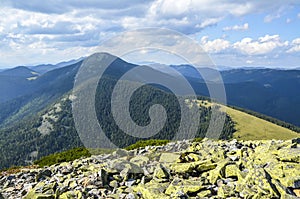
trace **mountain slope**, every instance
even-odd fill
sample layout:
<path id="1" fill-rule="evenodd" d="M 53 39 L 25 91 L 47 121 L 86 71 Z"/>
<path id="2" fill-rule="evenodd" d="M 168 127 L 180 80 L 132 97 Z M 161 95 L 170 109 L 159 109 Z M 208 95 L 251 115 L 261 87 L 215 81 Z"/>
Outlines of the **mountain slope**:
<path id="1" fill-rule="evenodd" d="M 22 165 L 41 157 L 59 151 L 69 149 L 75 147 L 82 146 L 76 131 L 73 119 L 70 99 L 68 94 L 64 94 L 72 88 L 77 66 L 71 66 L 48 72 L 34 81 L 39 82 L 40 90 L 34 95 L 28 99 L 24 98 L 20 101 L 25 104 L 20 104 L 20 108 L 4 119 L 6 127 L 0 130 L 0 150 L 1 168 L 8 167 L 12 165 Z M 165 107 L 168 119 L 160 132 L 150 138 L 155 139 L 172 139 L 179 128 L 181 117 L 180 108 L 189 109 L 187 105 L 179 108 L 178 99 L 171 93 L 153 86 L 148 85 L 136 91 L 131 99 L 130 106 L 130 113 L 133 120 L 140 125 L 147 125 L 151 120 L 148 114 L 150 107 L 154 104 L 160 104 Z M 110 108 L 110 98 L 112 90 L 118 79 L 124 73 L 137 65 L 127 63 L 120 59 L 116 59 L 111 65 L 99 82 L 97 92 L 95 96 L 95 104 L 98 121 L 109 139 L 118 146 L 124 147 L 143 139 L 141 138 L 128 135 L 121 130 L 115 122 L 112 116 Z M 203 137 L 208 127 L 211 111 L 204 107 L 199 109 L 201 113 L 199 119 L 201 123 L 196 135 L 198 137 Z M 232 136 L 234 130 L 229 117 L 226 117 L 226 124 L 220 137 L 224 139 Z M 136 84 L 136 82 L 126 80 L 123 84 Z M 154 69 L 148 68 L 143 68 L 149 73 Z M 143 77 L 136 73 L 137 81 Z M 89 119 L 83 114 L 82 116 L 89 124 Z M 165 73 L 163 78 L 170 78 Z M 69 78 L 65 78 L 67 73 L 69 74 Z"/>
<path id="2" fill-rule="evenodd" d="M 14 94 L 14 98 L 10 100 L 0 104 L 0 127 L 11 125 L 16 122 L 27 116 L 32 115 L 40 111 L 49 105 L 57 100 L 72 89 L 75 76 L 79 67 L 82 64 L 79 61 L 78 63 L 62 68 L 51 71 L 40 76 L 34 80 L 29 81 L 29 80 L 18 81 L 14 78 L 13 82 L 17 81 L 18 85 L 15 87 L 19 89 L 13 90 L 15 94 L 19 92 L 20 96 Z M 24 82 L 24 88 L 18 84 Z M 7 90 L 2 90 L 1 93 L 8 94 L 4 92 Z M 23 88 L 23 93 L 18 90 Z"/>
<path id="3" fill-rule="evenodd" d="M 5 70 L 1 72 L 0 71 L 0 76 L 4 76 L 17 77 L 23 77 L 28 78 L 38 76 L 38 73 L 35 71 L 23 66 L 18 66 L 20 67 L 17 67 L 10 69 Z"/>
<path id="4" fill-rule="evenodd" d="M 25 94 L 21 96 L 0 104 L 0 121 L 1 125 L 0 134 L 0 168 L 8 167 L 12 165 L 20 165 L 27 164 L 40 157 L 59 151 L 69 149 L 74 147 L 83 146 L 75 129 L 71 107 L 71 99 L 77 99 L 68 97 L 73 86 L 75 76 L 82 62 L 78 63 L 51 71 L 41 75 L 34 80 L 26 81 L 30 82 L 30 89 L 26 90 Z M 125 147 L 140 140 L 140 136 L 134 137 L 123 132 L 115 122 L 111 110 L 111 95 L 114 87 L 120 78 L 128 71 L 137 67 L 137 65 L 125 62 L 121 59 L 105 53 L 100 53 L 98 58 L 112 58 L 114 60 L 99 81 L 95 98 L 96 115 L 99 123 L 106 133 L 107 137 L 120 147 Z M 166 88 L 155 85 L 147 85 L 137 90 L 131 98 L 130 107 L 130 115 L 134 122 L 142 126 L 148 125 L 151 121 L 149 114 L 150 107 L 154 104 L 160 104 L 164 106 L 167 114 L 167 121 L 160 132 L 150 138 L 153 139 L 172 139 L 174 135 L 179 127 L 181 117 L 178 100 L 186 100 L 183 97 L 178 99 Z M 207 130 L 211 115 L 211 109 L 208 107 L 200 107 L 200 127 L 197 132 L 196 137 L 203 137 Z M 222 134 L 220 138 L 225 139 L 231 138 L 235 133 L 234 124 L 231 119 L 227 114 L 225 124 Z M 194 78 L 190 82 L 196 89 L 198 94 L 207 92 L 206 85 Z M 135 72 L 133 80 L 123 80 L 127 84 L 135 84 L 143 81 L 144 74 Z M 261 85 L 257 83 L 257 87 L 250 92 L 245 89 L 239 90 L 242 94 L 255 94 L 268 95 L 264 91 L 258 92 Z M 166 80 L 174 81 L 177 78 L 164 73 L 156 72 L 156 74 Z M 143 66 L 143 71 L 147 74 L 154 72 L 153 68 Z M 241 84 L 252 88 L 253 84 L 246 82 Z M 89 118 L 83 118 L 88 125 L 89 123 Z M 188 104 L 182 108 L 189 109 Z M 98 66 L 102 66 L 101 61 Z M 283 139 L 279 135 L 278 139 Z M 142 134 L 145 132 L 138 132 Z"/>
<path id="5" fill-rule="evenodd" d="M 266 69 L 232 69 L 230 70 L 220 71 L 226 91 L 227 101 L 228 104 L 248 109 L 291 123 L 300 127 L 300 97 L 299 93 L 300 83 L 300 70 L 288 70 Z M 187 65 L 171 66 L 188 78 L 196 91 L 199 95 L 209 96 L 208 90 L 206 89 L 204 80 L 201 76 L 199 77 L 198 71 L 192 70 L 190 66 Z M 215 80 L 217 72 L 214 69 L 200 68 L 200 74 L 204 74 L 208 79 L 208 81 Z"/>

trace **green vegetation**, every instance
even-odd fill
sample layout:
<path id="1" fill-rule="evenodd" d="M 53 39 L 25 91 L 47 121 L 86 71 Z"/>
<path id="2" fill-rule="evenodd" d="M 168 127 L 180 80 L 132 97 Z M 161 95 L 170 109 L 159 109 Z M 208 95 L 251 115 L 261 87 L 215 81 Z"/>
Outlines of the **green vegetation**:
<path id="1" fill-rule="evenodd" d="M 192 121 L 195 117 L 190 110 L 190 104 L 185 104 L 181 107 L 179 102 L 180 100 L 185 101 L 189 97 L 178 97 L 165 88 L 159 88 L 155 86 L 145 85 L 136 90 L 131 97 L 129 108 L 131 119 L 137 124 L 141 126 L 146 126 L 151 123 L 151 119 L 149 116 L 149 109 L 155 104 L 159 104 L 164 107 L 167 116 L 165 124 L 161 130 L 147 139 L 162 140 L 171 140 L 174 138 L 180 127 L 181 117 L 181 113 L 192 113 L 188 115 L 187 121 Z M 106 135 L 114 144 L 121 148 L 124 148 L 137 142 L 146 139 L 141 138 L 144 132 L 141 132 L 141 136 L 132 136 L 121 130 L 115 121 L 112 113 L 110 104 L 111 102 L 111 94 L 117 81 L 113 78 L 105 77 L 99 80 L 99 84 L 97 89 L 95 106 L 99 123 L 104 132 L 107 132 Z M 209 125 L 212 112 L 210 107 L 199 107 L 199 123 L 193 122 L 184 127 L 184 129 L 198 129 L 194 137 L 205 137 Z M 226 116 L 226 119 L 220 139 L 227 139 L 231 138 L 235 130 L 234 125 L 231 121 L 230 117 Z M 124 80 L 123 84 L 134 84 L 134 82 L 125 82 Z M 180 139 L 187 139 L 185 135 L 181 135 Z M 133 85 L 128 85 L 129 89 Z M 222 114 L 218 115 L 222 117 Z M 188 135 L 190 132 L 186 132 Z"/>
<path id="2" fill-rule="evenodd" d="M 91 154 L 88 149 L 87 149 L 83 147 L 78 147 L 80 148 L 76 148 L 62 152 L 58 153 L 56 153 L 43 157 L 40 159 L 34 162 L 34 164 L 39 165 L 40 167 L 53 165 L 58 163 L 71 161 L 83 157 L 90 157 L 91 155 Z"/>
<path id="3" fill-rule="evenodd" d="M 193 142 L 200 142 L 204 139 L 202 138 L 195 138 L 194 137 Z"/>
<path id="4" fill-rule="evenodd" d="M 39 129 L 42 123 L 42 116 L 50 112 L 54 109 L 53 104 L 37 115 L 28 117 L 15 124 L 14 126 L 0 130 L 0 169 L 11 167 L 13 165 L 19 166 L 20 165 L 27 165 L 40 158 L 56 152 L 65 151 L 77 147 L 81 147 L 83 146 L 76 131 L 72 116 L 71 105 L 71 101 L 64 98 L 64 100 L 60 100 L 61 111 L 55 115 L 57 118 L 57 122 L 51 118 L 47 118 L 47 121 L 52 124 L 52 131 L 48 134 L 42 135 Z"/>
<path id="5" fill-rule="evenodd" d="M 233 138 L 236 138 L 242 140 L 264 140 L 275 139 L 286 140 L 295 138 L 300 137 L 300 134 L 296 132 L 278 125 L 262 119 L 241 111 L 228 107 L 226 107 L 226 112 L 232 119 L 236 124 L 235 125 L 236 131 L 233 135 Z"/>
<path id="6" fill-rule="evenodd" d="M 282 127 L 289 129 L 298 133 L 300 133 L 300 127 L 294 125 L 277 119 L 275 118 L 269 117 L 271 116 L 264 115 L 260 113 L 253 111 L 238 107 L 234 106 L 227 106 L 233 109 L 247 113 L 254 116 L 270 122 Z"/>
<path id="7" fill-rule="evenodd" d="M 153 139 L 149 140 L 141 140 L 129 146 L 125 147 L 126 150 L 130 150 L 137 149 L 142 147 L 151 146 L 158 146 L 165 145 L 171 141 L 167 140 L 156 140 Z"/>

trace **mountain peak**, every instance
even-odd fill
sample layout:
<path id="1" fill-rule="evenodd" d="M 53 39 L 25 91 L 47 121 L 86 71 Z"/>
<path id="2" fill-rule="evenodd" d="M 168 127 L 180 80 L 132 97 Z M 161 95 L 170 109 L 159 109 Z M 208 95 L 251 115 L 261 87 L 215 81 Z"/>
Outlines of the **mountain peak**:
<path id="1" fill-rule="evenodd" d="M 19 77 L 23 77 L 27 78 L 35 76 L 39 75 L 38 74 L 37 72 L 24 66 L 20 66 L 10 69 L 8 69 L 4 71 L 0 72 L 0 75 L 3 76 Z"/>

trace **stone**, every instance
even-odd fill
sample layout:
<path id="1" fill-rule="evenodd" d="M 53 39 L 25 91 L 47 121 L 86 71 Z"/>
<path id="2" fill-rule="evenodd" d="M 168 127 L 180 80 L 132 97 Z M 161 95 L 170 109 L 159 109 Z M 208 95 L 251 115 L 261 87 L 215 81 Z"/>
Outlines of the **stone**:
<path id="1" fill-rule="evenodd" d="M 236 174 L 240 171 L 239 170 L 235 164 L 230 164 L 229 166 L 228 164 L 225 168 L 225 176 L 226 178 L 233 177 L 237 177 L 238 175 Z"/>
<path id="2" fill-rule="evenodd" d="M 293 191 L 296 196 L 299 197 L 300 197 L 300 189 L 294 189 Z"/>
<path id="3" fill-rule="evenodd" d="M 139 155 L 137 156 L 136 156 L 130 159 L 130 162 L 135 164 L 139 166 L 142 166 L 146 164 L 149 160 L 150 159 L 146 156 Z"/>
<path id="4" fill-rule="evenodd" d="M 45 170 L 40 171 L 36 177 L 36 181 L 39 181 L 44 179 L 48 177 L 48 178 L 51 177 L 52 174 L 51 170 L 47 169 Z"/>
<path id="5" fill-rule="evenodd" d="M 157 165 L 157 166 L 154 172 L 154 178 L 161 179 L 169 179 L 170 177 L 170 173 L 169 171 L 164 165 L 161 164 Z"/>
<path id="6" fill-rule="evenodd" d="M 162 153 L 160 156 L 159 162 L 162 163 L 173 163 L 178 161 L 180 157 L 180 154 L 170 153 Z"/>
<path id="7" fill-rule="evenodd" d="M 169 199 L 170 197 L 164 194 L 165 191 L 169 184 L 170 183 L 151 183 L 151 182 L 144 185 L 140 184 L 133 188 L 133 189 L 136 193 L 140 193 L 141 197 L 141 198 L 148 199 L 160 198 L 161 199 Z"/>
<path id="8" fill-rule="evenodd" d="M 110 186 L 114 188 L 117 188 L 119 185 L 118 181 L 114 180 L 110 182 L 109 185 Z"/>
<path id="9" fill-rule="evenodd" d="M 210 197 L 211 195 L 211 191 L 209 190 L 205 190 L 203 191 L 199 191 L 201 192 L 197 193 L 197 195 L 199 198 Z"/>
<path id="10" fill-rule="evenodd" d="M 126 197 L 126 199 L 136 199 L 136 197 L 133 193 L 129 193 Z"/>
<path id="11" fill-rule="evenodd" d="M 113 152 L 114 157 L 115 156 L 122 157 L 128 156 L 128 151 L 127 151 L 123 149 L 117 149 L 117 150 Z"/>
<path id="12" fill-rule="evenodd" d="M 103 169 L 101 169 L 98 173 L 100 176 L 102 183 L 103 186 L 105 186 L 109 185 L 109 178 L 108 180 L 109 177 L 107 171 Z"/>
<path id="13" fill-rule="evenodd" d="M 133 186 L 136 182 L 137 181 L 133 179 L 129 179 L 131 180 L 125 181 L 125 186 L 129 187 Z"/>
<path id="14" fill-rule="evenodd" d="M 113 154 L 96 155 L 89 158 L 84 158 L 43 168 L 21 169 L 19 173 L 13 174 L 0 174 L 0 198 L 22 198 L 29 199 L 56 198 L 60 199 L 75 198 L 150 198 L 257 198 L 297 198 L 300 194 L 300 181 L 299 144 L 297 140 L 279 141 L 275 140 L 267 141 L 217 141 L 206 139 L 196 143 L 188 141 L 179 141 L 170 143 L 164 146 L 150 146 L 128 152 L 120 149 Z"/>
<path id="15" fill-rule="evenodd" d="M 183 191 L 181 192 L 189 194 L 193 193 L 196 193 L 203 188 L 202 183 L 201 181 L 193 180 L 184 180 L 174 179 L 167 189 L 166 188 L 165 194 L 170 195 L 171 195 L 178 192 L 179 191 Z"/>

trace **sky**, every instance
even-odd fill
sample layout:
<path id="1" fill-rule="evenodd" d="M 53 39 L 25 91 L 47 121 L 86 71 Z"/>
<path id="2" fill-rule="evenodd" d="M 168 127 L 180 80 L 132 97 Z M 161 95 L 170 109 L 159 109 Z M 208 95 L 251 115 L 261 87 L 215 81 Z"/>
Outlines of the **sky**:
<path id="1" fill-rule="evenodd" d="M 99 45 L 103 42 L 125 31 L 148 27 L 165 28 L 177 31 L 195 40 L 209 55 L 216 65 L 235 67 L 253 67 L 290 68 L 300 67 L 300 0 L 294 0 L 203 0 L 87 0 L 83 1 L 73 0 L 50 0 L 44 1 L 36 0 L 24 1 L 0 0 L 0 68 L 7 68 L 22 65 L 52 64 L 89 55 L 96 52 Z"/>

